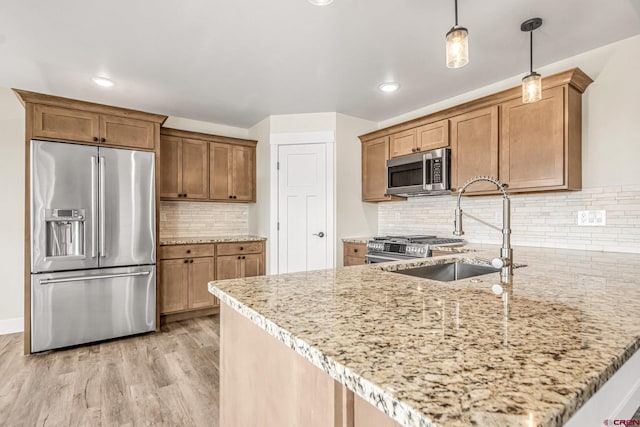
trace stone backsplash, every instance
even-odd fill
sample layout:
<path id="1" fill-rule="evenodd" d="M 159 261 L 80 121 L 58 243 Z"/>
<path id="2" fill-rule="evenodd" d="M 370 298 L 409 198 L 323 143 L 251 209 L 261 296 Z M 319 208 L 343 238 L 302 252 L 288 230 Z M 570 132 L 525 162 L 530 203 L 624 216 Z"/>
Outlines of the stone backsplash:
<path id="1" fill-rule="evenodd" d="M 511 196 L 512 245 L 640 253 L 640 185 L 587 188 L 574 192 L 564 192 Z M 452 236 L 456 196 L 436 196 L 411 198 L 403 202 L 380 203 L 378 211 L 379 235 L 434 234 L 441 236 Z M 463 197 L 461 205 L 462 210 L 498 226 L 502 226 L 502 202 L 500 196 L 484 196 L 480 197 Z M 463 218 L 465 240 L 476 243 L 501 243 L 501 233 L 469 218 Z M 577 226 L 579 210 L 606 210 L 606 226 Z"/>
<path id="2" fill-rule="evenodd" d="M 248 234 L 248 205 L 243 203 L 178 202 L 162 201 L 160 205 L 160 239 L 208 236 L 235 236 Z"/>

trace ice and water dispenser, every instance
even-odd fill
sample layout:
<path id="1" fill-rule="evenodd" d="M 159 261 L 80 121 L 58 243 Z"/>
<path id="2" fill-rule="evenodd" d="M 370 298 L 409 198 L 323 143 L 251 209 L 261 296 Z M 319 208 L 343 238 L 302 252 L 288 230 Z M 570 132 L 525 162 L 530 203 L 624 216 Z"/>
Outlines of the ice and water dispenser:
<path id="1" fill-rule="evenodd" d="M 85 251 L 84 245 L 85 213 L 85 209 L 47 209 L 45 217 L 46 229 L 46 258 L 59 257 L 85 257 Z"/>

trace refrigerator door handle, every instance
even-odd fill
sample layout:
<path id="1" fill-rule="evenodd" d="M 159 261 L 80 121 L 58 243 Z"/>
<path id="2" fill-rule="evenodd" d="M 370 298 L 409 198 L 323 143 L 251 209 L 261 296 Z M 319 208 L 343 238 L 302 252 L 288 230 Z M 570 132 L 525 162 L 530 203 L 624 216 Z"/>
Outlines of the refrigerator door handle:
<path id="1" fill-rule="evenodd" d="M 145 276 L 149 275 L 152 272 L 148 271 L 144 271 L 142 272 L 125 273 L 117 274 L 100 275 L 86 276 L 81 276 L 64 278 L 56 279 L 50 279 L 40 280 L 39 284 L 44 285 L 58 283 L 62 283 L 93 280 L 117 278 L 122 277 Z"/>
<path id="2" fill-rule="evenodd" d="M 92 223 L 91 232 L 91 257 L 96 258 L 98 250 L 98 220 L 97 216 L 98 204 L 98 193 L 97 158 L 96 156 L 91 156 L 91 225 Z"/>
<path id="3" fill-rule="evenodd" d="M 106 245 L 105 241 L 106 237 L 105 204 L 105 157 L 99 157 L 99 201 L 100 209 L 99 218 L 100 228 L 99 232 L 100 248 L 100 257 L 106 257 Z"/>

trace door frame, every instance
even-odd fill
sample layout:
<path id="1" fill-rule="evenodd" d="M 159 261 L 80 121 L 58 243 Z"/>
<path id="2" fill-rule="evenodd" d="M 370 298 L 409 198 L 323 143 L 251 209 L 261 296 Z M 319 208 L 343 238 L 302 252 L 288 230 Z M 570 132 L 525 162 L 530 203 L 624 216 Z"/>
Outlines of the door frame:
<path id="1" fill-rule="evenodd" d="M 270 274 L 279 274 L 279 232 L 277 227 L 279 216 L 279 190 L 278 173 L 279 145 L 324 144 L 326 149 L 326 214 L 327 228 L 325 232 L 327 240 L 327 257 L 326 262 L 327 268 L 335 268 L 335 249 L 336 241 L 335 218 L 335 181 L 334 174 L 335 152 L 335 131 L 320 131 L 318 132 L 297 132 L 275 133 L 270 134 L 270 176 L 270 235 L 277 237 L 273 240 L 269 258 Z"/>

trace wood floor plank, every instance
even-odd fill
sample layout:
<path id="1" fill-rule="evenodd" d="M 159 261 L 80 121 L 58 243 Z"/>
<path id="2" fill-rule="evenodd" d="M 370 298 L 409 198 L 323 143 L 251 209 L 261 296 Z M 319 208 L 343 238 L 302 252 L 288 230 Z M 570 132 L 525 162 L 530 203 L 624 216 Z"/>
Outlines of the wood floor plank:
<path id="1" fill-rule="evenodd" d="M 0 335 L 0 426 L 196 426 L 218 427 L 219 359 L 219 317 L 215 316 L 186 320 L 163 325 L 161 333 L 148 334 L 79 347 L 27 356 L 22 355 L 23 334 Z"/>

